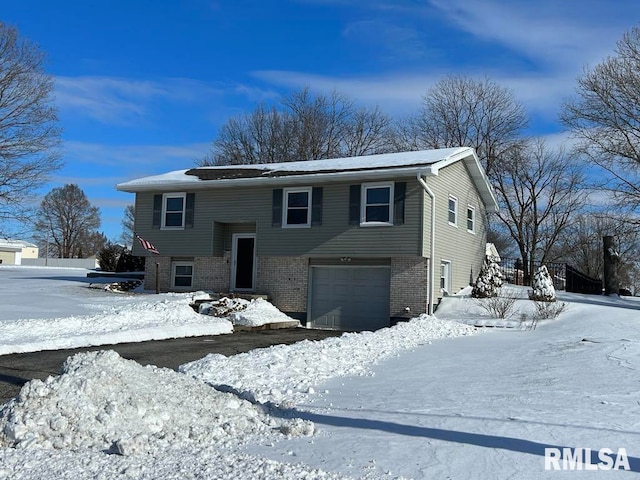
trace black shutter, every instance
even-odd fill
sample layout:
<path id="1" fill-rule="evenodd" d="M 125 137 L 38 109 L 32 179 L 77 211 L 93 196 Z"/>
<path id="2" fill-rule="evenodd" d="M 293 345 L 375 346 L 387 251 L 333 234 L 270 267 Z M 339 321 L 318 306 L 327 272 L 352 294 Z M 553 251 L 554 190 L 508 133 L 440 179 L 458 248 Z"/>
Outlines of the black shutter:
<path id="1" fill-rule="evenodd" d="M 349 225 L 357 225 L 360 223 L 361 195 L 361 185 L 350 185 L 349 208 Z"/>
<path id="2" fill-rule="evenodd" d="M 400 225 L 404 224 L 405 208 L 406 182 L 395 182 L 394 189 L 394 216 L 393 221 L 394 225 Z"/>
<path id="3" fill-rule="evenodd" d="M 322 213 L 323 191 L 323 187 L 313 187 L 312 192 L 312 201 L 311 226 L 317 226 L 322 224 Z"/>
<path id="4" fill-rule="evenodd" d="M 153 211 L 152 224 L 153 228 L 160 228 L 161 226 L 162 208 L 162 204 L 163 196 L 160 194 L 155 194 L 153 200 Z"/>
<path id="5" fill-rule="evenodd" d="M 272 216 L 272 227 L 281 227 L 282 223 L 282 213 L 283 193 L 283 189 L 273 189 Z"/>
<path id="6" fill-rule="evenodd" d="M 185 228 L 194 228 L 194 209 L 195 193 L 186 193 L 185 220 Z"/>

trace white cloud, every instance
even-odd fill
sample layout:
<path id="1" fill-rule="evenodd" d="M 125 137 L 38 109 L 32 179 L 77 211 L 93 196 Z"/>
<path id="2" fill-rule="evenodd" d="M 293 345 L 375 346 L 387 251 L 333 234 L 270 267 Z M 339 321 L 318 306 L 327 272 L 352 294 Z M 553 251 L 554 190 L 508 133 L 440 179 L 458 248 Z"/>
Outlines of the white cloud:
<path id="1" fill-rule="evenodd" d="M 640 14 L 640 6 L 633 6 L 628 2 L 604 2 L 592 0 L 566 0 L 559 2 L 555 0 L 526 1 L 514 1 L 508 2 L 492 0 L 430 0 L 431 5 L 437 8 L 451 21 L 460 28 L 482 39 L 497 42 L 515 51 L 522 53 L 539 62 L 561 68 L 568 66 L 573 69 L 584 64 L 598 62 L 611 51 L 624 31 L 633 25 L 628 20 Z"/>
<path id="2" fill-rule="evenodd" d="M 128 125 L 136 123 L 145 118 L 154 102 L 165 101 L 180 103 L 192 103 L 205 101 L 215 95 L 219 95 L 222 90 L 197 80 L 181 78 L 176 78 L 157 80 L 138 80 L 101 76 L 88 76 L 70 77 L 60 76 L 55 78 L 55 91 L 57 104 L 60 109 L 82 117 L 88 117 L 106 124 Z"/>
<path id="3" fill-rule="evenodd" d="M 67 156 L 78 169 L 84 164 L 90 176 L 93 169 L 100 169 L 104 171 L 105 167 L 110 167 L 121 175 L 107 177 L 113 184 L 142 176 L 146 176 L 173 170 L 190 168 L 208 152 L 210 143 L 196 143 L 181 145 L 113 145 L 72 141 L 65 143 Z"/>
<path id="4" fill-rule="evenodd" d="M 524 104 L 530 114 L 541 118 L 548 122 L 556 122 L 563 99 L 572 93 L 575 79 L 572 75 L 560 75 L 533 73 L 528 75 L 523 73 L 486 70 L 482 72 L 451 70 L 435 70 L 427 74 L 389 74 L 384 76 L 336 77 L 289 71 L 266 71 L 254 72 L 255 76 L 264 81 L 277 85 L 293 89 L 297 89 L 309 86 L 318 91 L 327 92 L 334 89 L 366 105 L 379 105 L 383 110 L 392 115 L 403 116 L 415 113 L 418 109 L 427 90 L 445 75 L 467 75 L 480 78 L 487 76 L 490 80 L 513 90 L 516 98 Z"/>
<path id="5" fill-rule="evenodd" d="M 57 77 L 55 83 L 56 102 L 61 110 L 70 110 L 92 118 L 104 123 L 127 123 L 138 117 L 144 116 L 145 111 L 144 102 L 151 98 L 167 94 L 160 86 L 148 81 L 134 81 L 104 77 Z"/>
<path id="6" fill-rule="evenodd" d="M 254 71 L 255 77 L 272 84 L 292 89 L 298 89 L 308 87 L 325 93 L 335 90 L 348 96 L 366 105 L 378 105 L 390 114 L 399 115 L 404 115 L 412 113 L 417 109 L 425 92 L 441 75 L 436 74 L 414 75 L 407 74 L 387 75 L 365 77 L 335 77 L 309 73 L 289 71 L 273 71 Z"/>

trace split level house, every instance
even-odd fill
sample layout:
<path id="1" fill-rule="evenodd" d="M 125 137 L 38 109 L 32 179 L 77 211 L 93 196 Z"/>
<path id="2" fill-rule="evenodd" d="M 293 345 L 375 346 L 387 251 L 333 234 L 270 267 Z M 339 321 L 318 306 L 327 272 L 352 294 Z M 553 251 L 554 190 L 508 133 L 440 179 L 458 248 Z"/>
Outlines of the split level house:
<path id="1" fill-rule="evenodd" d="M 195 290 L 265 294 L 276 307 L 310 327 L 352 330 L 375 329 L 431 311 L 443 295 L 459 291 L 476 278 L 485 257 L 487 213 L 497 209 L 495 197 L 473 148 L 452 148 L 323 160 L 251 165 L 198 167 L 135 180 L 117 185 L 118 190 L 135 193 L 135 232 L 155 246 L 160 255 L 151 255 L 136 243 L 133 254 L 147 256 L 145 283 L 150 290 L 158 283 L 161 291 L 184 291 Z"/>

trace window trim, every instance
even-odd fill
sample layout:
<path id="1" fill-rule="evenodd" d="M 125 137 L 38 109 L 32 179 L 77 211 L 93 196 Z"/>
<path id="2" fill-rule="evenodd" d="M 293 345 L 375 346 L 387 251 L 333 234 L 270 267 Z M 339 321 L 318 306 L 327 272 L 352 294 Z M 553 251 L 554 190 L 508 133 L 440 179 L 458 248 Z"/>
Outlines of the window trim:
<path id="1" fill-rule="evenodd" d="M 452 267 L 452 261 L 444 259 L 441 259 L 440 266 L 440 283 L 439 281 L 440 292 L 444 294 L 445 290 L 448 294 L 451 294 Z M 443 272 L 443 268 L 446 264 L 446 270 L 447 271 Z M 444 287 L 443 284 L 443 278 L 444 280 Z"/>
<path id="2" fill-rule="evenodd" d="M 174 290 L 193 290 L 193 281 L 195 277 L 194 266 L 194 261 L 171 261 L 171 288 Z M 177 286 L 175 281 L 176 277 L 176 267 L 180 266 L 191 266 L 191 281 L 189 286 Z M 187 277 L 182 275 L 181 275 L 178 277 Z"/>
<path id="3" fill-rule="evenodd" d="M 373 226 L 394 226 L 394 182 L 390 182 L 383 182 L 365 183 L 361 184 L 360 219 L 360 226 L 364 227 Z M 375 188 L 389 188 L 388 219 L 388 221 L 366 221 L 367 201 L 366 203 L 368 189 L 373 189 Z"/>
<path id="4" fill-rule="evenodd" d="M 447 213 L 447 218 L 449 225 L 455 226 L 456 227 L 458 226 L 457 222 L 458 218 L 458 198 L 453 195 L 449 194 L 448 198 Z M 454 208 L 453 212 L 450 208 L 450 205 L 449 205 L 452 200 L 454 203 Z M 453 213 L 454 218 L 454 222 L 451 222 L 450 217 L 451 212 L 452 213 Z"/>
<path id="5" fill-rule="evenodd" d="M 170 193 L 164 193 L 162 199 L 162 205 L 161 230 L 181 230 L 185 229 L 186 209 L 186 202 L 187 196 L 186 192 L 174 192 Z M 171 198 L 182 198 L 181 226 L 166 226 L 167 205 L 167 201 Z M 171 211 L 171 213 L 177 213 L 177 211 Z"/>
<path id="6" fill-rule="evenodd" d="M 292 187 L 283 189 L 282 216 L 282 222 L 281 224 L 282 228 L 310 228 L 312 223 L 312 205 L 313 187 L 309 186 L 310 187 Z M 287 221 L 287 216 L 289 208 L 289 201 L 288 197 L 290 193 L 308 193 L 308 200 L 306 209 L 307 211 L 307 222 L 303 224 L 289 224 Z M 303 210 L 299 207 L 290 207 L 293 208 Z"/>
<path id="7" fill-rule="evenodd" d="M 476 209 L 475 207 L 471 205 L 467 205 L 467 217 L 466 221 L 467 225 L 467 232 L 474 234 L 475 234 L 476 220 Z M 469 221 L 471 221 L 471 230 L 469 227 Z M 471 218 L 469 218 L 469 212 L 471 212 Z"/>

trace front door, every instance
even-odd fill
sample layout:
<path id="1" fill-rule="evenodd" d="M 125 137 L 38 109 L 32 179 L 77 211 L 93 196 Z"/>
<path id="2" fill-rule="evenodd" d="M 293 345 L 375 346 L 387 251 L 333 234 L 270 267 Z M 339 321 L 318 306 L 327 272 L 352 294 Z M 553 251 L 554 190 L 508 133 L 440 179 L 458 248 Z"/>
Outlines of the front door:
<path id="1" fill-rule="evenodd" d="M 232 271 L 231 285 L 233 291 L 253 291 L 255 288 L 255 251 L 255 234 L 233 234 Z"/>

